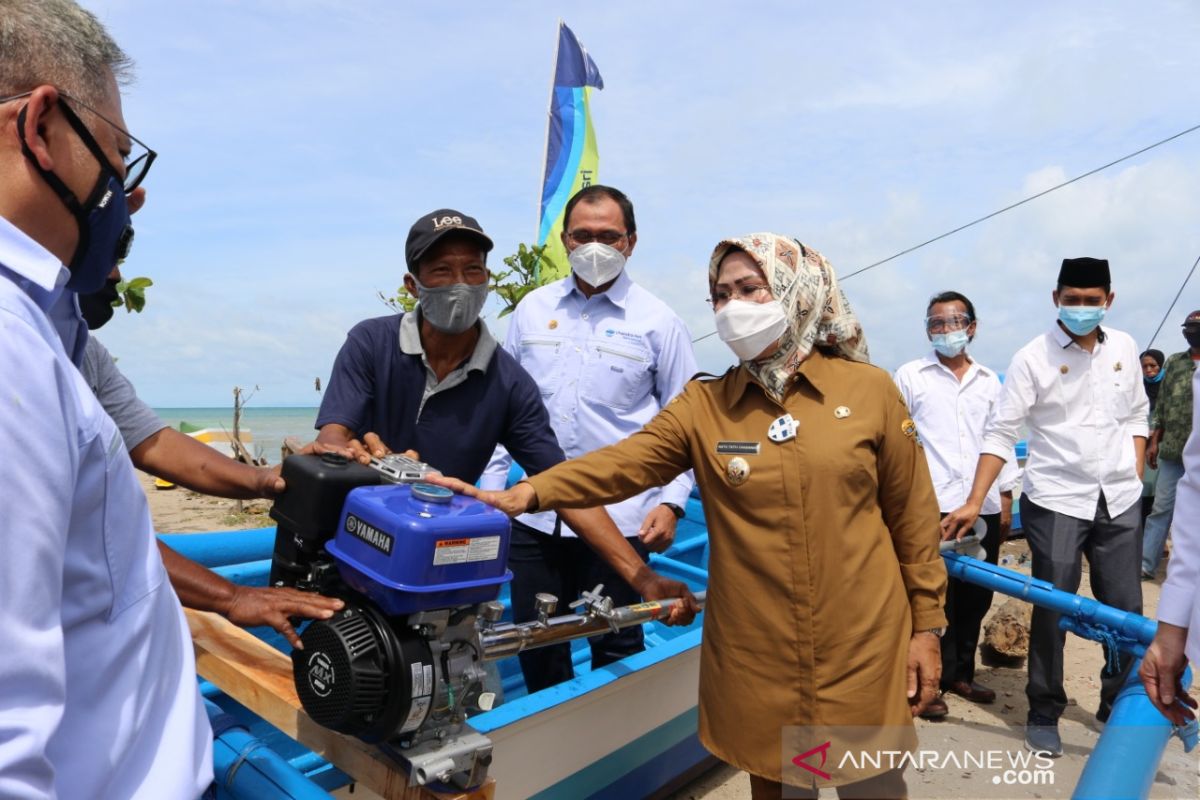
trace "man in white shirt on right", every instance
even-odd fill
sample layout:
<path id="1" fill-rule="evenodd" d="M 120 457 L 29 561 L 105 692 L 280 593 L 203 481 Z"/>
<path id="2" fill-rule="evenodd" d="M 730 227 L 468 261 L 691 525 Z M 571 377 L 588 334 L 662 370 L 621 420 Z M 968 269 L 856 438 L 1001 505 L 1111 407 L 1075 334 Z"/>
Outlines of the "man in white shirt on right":
<path id="1" fill-rule="evenodd" d="M 997 373 L 973 359 L 966 350 L 976 334 L 978 323 L 974 304 L 960 292 L 944 291 L 929 299 L 924 325 L 933 349 L 925 356 L 900 366 L 894 378 L 917 426 L 941 511 L 944 515 L 962 505 L 970 492 L 986 424 L 1002 391 Z M 988 704 L 995 701 L 995 691 L 975 681 L 975 658 L 982 620 L 991 606 L 992 591 L 951 577 L 948 585 L 945 610 L 949 622 L 941 641 L 942 665 L 941 688 L 974 703 Z M 986 527 L 982 542 L 987 563 L 997 564 L 1001 544 L 1006 540 L 1011 527 L 1013 493 L 1019 470 L 1013 457 L 1007 458 L 999 479 L 988 489 L 980 515 Z M 920 716 L 930 719 L 944 717 L 949 711 L 944 699 L 936 698 Z"/>
<path id="2" fill-rule="evenodd" d="M 965 535 L 978 516 L 987 491 L 998 476 L 1024 425 L 1028 427 L 1029 452 L 1021 502 L 1023 529 L 1032 553 L 1032 575 L 1072 594 L 1079 588 L 1082 556 L 1088 555 L 1091 587 L 1098 600 L 1115 608 L 1141 613 L 1141 474 L 1148 431 L 1148 400 L 1141 384 L 1137 346 L 1128 334 L 1099 325 L 1114 300 L 1108 262 L 1099 258 L 1064 259 L 1052 298 L 1059 311 L 1056 325 L 1017 352 L 1007 372 L 1003 395 L 987 431 L 970 495 L 964 505 L 942 519 L 943 538 Z M 1025 743 L 1031 750 L 1062 754 L 1057 722 L 1068 702 L 1062 681 L 1065 632 L 1058 628 L 1059 615 L 1036 607 L 1033 613 L 1026 693 L 1030 704 Z M 1104 723 L 1132 660 L 1112 653 L 1118 669 L 1101 671 L 1102 692 L 1097 719 Z"/>
<path id="3" fill-rule="evenodd" d="M 1195 718 L 1196 700 L 1183 690 L 1180 680 L 1189 660 L 1195 666 L 1200 665 L 1200 403 L 1193 403 L 1193 428 L 1183 452 L 1184 473 L 1177 485 L 1172 533 L 1174 545 L 1158 607 L 1158 627 L 1155 638 L 1147 650 L 1139 672 L 1150 699 L 1173 724 L 1182 725 Z M 1200 397 L 1200 369 L 1193 375 L 1193 396 Z"/>

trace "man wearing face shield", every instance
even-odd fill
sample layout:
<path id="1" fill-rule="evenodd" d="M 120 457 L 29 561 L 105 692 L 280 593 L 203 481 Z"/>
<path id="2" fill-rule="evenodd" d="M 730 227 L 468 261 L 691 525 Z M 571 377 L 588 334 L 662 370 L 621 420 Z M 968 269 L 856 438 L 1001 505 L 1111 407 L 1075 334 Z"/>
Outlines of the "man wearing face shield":
<path id="1" fill-rule="evenodd" d="M 946 291 L 931 297 L 926 310 L 925 330 L 933 349 L 924 357 L 901 365 L 894 377 L 919 432 L 941 513 L 947 513 L 961 506 L 970 490 L 987 420 L 1001 392 L 1001 383 L 995 372 L 973 359 L 966 350 L 976 333 L 978 324 L 974 304 L 960 292 Z M 945 610 L 949 622 L 941 643 L 942 667 L 941 688 L 975 703 L 994 703 L 995 691 L 974 681 L 976 651 L 981 623 L 992 601 L 993 592 L 953 578 L 949 580 Z M 988 490 L 981 516 L 987 526 L 983 542 L 986 560 L 994 565 L 1011 528 L 1013 491 L 1019 472 L 1014 458 L 1009 458 L 998 481 Z M 944 700 L 938 697 L 922 715 L 927 718 L 945 717 L 949 710 Z"/>
<path id="2" fill-rule="evenodd" d="M 476 481 L 500 443 L 528 473 L 534 474 L 564 460 L 535 382 L 506 351 L 499 347 L 479 316 L 489 291 L 486 257 L 494 245 L 474 218 L 453 209 L 438 209 L 416 220 L 407 237 L 405 287 L 419 300 L 414 312 L 365 320 L 352 328 L 335 361 L 316 423 L 319 442 L 350 447 L 363 462 L 391 451 L 413 451 L 437 470 Z M 620 579 L 651 599 L 686 596 L 694 613 L 694 603 L 685 585 L 654 574 L 622 536 L 602 507 L 565 511 L 562 516 L 611 565 Z"/>
<path id="3" fill-rule="evenodd" d="M 558 442 L 569 459 L 619 441 L 640 428 L 679 393 L 697 369 L 686 325 L 666 304 L 632 281 L 625 266 L 638 241 L 632 203 L 620 190 L 595 184 L 580 191 L 566 203 L 562 241 L 569 254 L 571 275 L 527 294 L 512 315 L 504 347 L 537 382 Z M 515 576 L 511 585 L 515 621 L 536 619 L 535 595 L 543 592 L 570 599 L 600 583 L 618 606 L 636 603 L 641 599 L 553 513 L 526 514 L 514 521 L 509 562 Z M 690 473 L 682 473 L 665 486 L 607 507 L 608 513 L 642 559 L 669 548 L 693 484 Z M 528 691 L 536 691 L 574 678 L 570 645 L 564 644 L 519 654 Z M 644 649 L 641 627 L 636 627 L 590 639 L 593 670 Z M 485 488 L 504 488 L 511 463 L 508 453 L 500 448 L 480 484 Z"/>
<path id="4" fill-rule="evenodd" d="M 722 240 L 711 255 L 708 278 L 718 332 L 740 361 L 718 380 L 693 380 L 644 427 L 620 442 L 558 465 L 503 492 L 489 492 L 443 477 L 437 482 L 489 502 L 509 514 L 630 498 L 692 469 L 704 502 L 711 554 L 700 668 L 699 731 L 701 742 L 716 756 L 749 772 L 754 798 L 817 797 L 819 788 L 836 786 L 841 797 L 905 797 L 901 771 L 883 764 L 849 763 L 833 755 L 850 750 L 909 750 L 916 746 L 912 717 L 936 697 L 940 667 L 937 632 L 947 623 L 942 608 L 947 572 L 938 551 L 936 499 L 912 421 L 889 374 L 869 364 L 864 332 L 822 254 L 785 235 L 759 233 Z M 825 771 L 823 780 L 793 761 L 822 742 L 833 743 L 829 759 L 806 762 Z"/>
<path id="5" fill-rule="evenodd" d="M 1128 334 L 1100 324 L 1114 299 L 1108 261 L 1087 257 L 1063 260 L 1052 299 L 1058 311 L 1054 326 L 1018 351 L 1008 368 L 1001 398 L 986 430 L 970 493 L 962 506 L 942 518 L 943 538 L 960 537 L 970 530 L 992 485 L 1011 455 L 1023 428 L 1027 428 L 1029 452 L 1021 497 L 1022 527 L 1032 553 L 1032 575 L 1072 594 L 1080 587 L 1082 555 L 1088 556 L 1091 586 L 1098 600 L 1117 609 L 1141 613 L 1142 597 L 1140 581 L 1142 468 L 1148 430 L 1148 400 L 1143 387 L 1137 346 Z M 1062 755 L 1058 721 L 1068 703 L 1062 681 L 1065 634 L 1058 626 L 1059 614 L 1035 607 L 1032 619 L 1026 693 L 1029 703 L 1025 741 L 1027 749 Z M 1102 669 L 1098 722 L 1105 722 L 1133 658 L 1112 652 L 1108 656 L 1118 669 Z"/>
<path id="6" fill-rule="evenodd" d="M 152 152 L 133 157 L 136 140 L 125 130 L 117 81 L 129 72 L 129 60 L 94 17 L 69 0 L 0 0 L 0 231 L 0 373 L 5 407 L 0 415 L 0 451 L 13 461 L 0 487 L 0 624 L 6 646 L 0 667 L 0 796 L 8 798 L 77 797 L 196 798 L 212 781 L 211 731 L 197 686 L 191 638 L 158 553 L 146 501 L 117 428 L 95 399 L 72 361 L 78 338 L 68 354 L 48 313 L 66 292 L 95 292 L 126 252 L 132 239 L 130 216 L 145 200 L 139 185 L 153 159 Z"/>

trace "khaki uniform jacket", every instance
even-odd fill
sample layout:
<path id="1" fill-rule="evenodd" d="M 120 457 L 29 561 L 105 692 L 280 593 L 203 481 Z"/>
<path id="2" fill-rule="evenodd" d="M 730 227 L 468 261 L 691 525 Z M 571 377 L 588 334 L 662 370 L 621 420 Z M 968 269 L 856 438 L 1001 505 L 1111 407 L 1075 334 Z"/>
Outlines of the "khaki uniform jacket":
<path id="1" fill-rule="evenodd" d="M 906 698 L 907 651 L 911 632 L 946 625 L 943 608 L 947 574 L 938 552 L 939 512 L 925 459 L 903 401 L 888 372 L 816 351 L 802 364 L 782 406 L 769 398 L 743 367 L 713 381 L 694 380 L 644 428 L 621 442 L 530 477 L 541 508 L 583 507 L 614 502 L 668 482 L 682 471 L 693 468 L 703 501 L 710 542 L 709 584 L 703 623 L 699 705 L 701 741 L 718 757 L 754 774 L 780 781 L 783 770 L 783 726 L 885 726 L 911 737 L 912 721 Z M 768 427 L 785 412 L 799 423 L 795 438 L 778 444 L 768 439 Z M 836 775 L 827 786 L 868 777 L 869 771 Z M 736 474 L 739 457 L 750 470 L 739 485 Z"/>

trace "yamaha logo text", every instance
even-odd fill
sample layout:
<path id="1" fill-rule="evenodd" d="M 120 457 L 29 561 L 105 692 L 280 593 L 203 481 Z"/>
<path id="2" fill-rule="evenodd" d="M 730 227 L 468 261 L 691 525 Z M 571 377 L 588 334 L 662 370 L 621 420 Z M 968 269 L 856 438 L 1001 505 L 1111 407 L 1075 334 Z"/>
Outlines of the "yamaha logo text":
<path id="1" fill-rule="evenodd" d="M 394 541 L 392 536 L 381 531 L 352 514 L 347 516 L 344 527 L 346 532 L 358 538 L 386 555 L 390 555 L 393 548 Z"/>

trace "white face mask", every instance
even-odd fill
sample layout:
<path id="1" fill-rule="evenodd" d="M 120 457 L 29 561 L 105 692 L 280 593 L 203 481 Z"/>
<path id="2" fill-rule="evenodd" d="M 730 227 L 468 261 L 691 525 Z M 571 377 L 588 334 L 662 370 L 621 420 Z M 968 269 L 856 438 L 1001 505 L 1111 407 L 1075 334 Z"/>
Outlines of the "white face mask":
<path id="1" fill-rule="evenodd" d="M 578 247 L 569 253 L 569 262 L 575 275 L 584 282 L 593 287 L 599 287 L 613 280 L 620 275 L 626 261 L 625 255 L 611 246 L 596 242 L 589 242 Z"/>
<path id="2" fill-rule="evenodd" d="M 731 299 L 715 314 L 715 322 L 718 335 L 731 349 L 741 361 L 753 360 L 785 333 L 789 322 L 780 303 L 773 299 L 765 303 Z"/>

